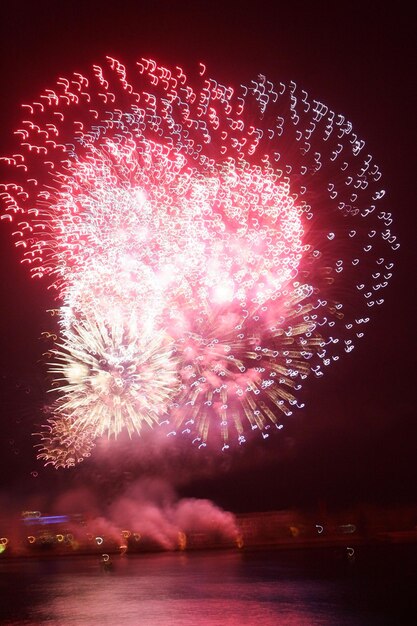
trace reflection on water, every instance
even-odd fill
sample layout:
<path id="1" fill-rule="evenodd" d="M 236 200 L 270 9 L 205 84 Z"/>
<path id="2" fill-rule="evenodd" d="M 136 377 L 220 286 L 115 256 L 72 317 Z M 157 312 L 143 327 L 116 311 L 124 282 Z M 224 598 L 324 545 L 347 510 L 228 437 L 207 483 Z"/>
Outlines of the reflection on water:
<path id="1" fill-rule="evenodd" d="M 255 625 L 259 626 L 372 625 L 386 624 L 403 626 L 416 623 L 415 577 L 416 547 L 396 546 L 390 548 L 364 549 L 353 560 L 341 551 L 328 550 L 299 552 L 255 552 L 170 553 L 106 558 L 101 560 L 85 557 L 44 560 L 18 560 L 0 561 L 0 618 L 2 624 L 103 625 L 122 626 Z"/>

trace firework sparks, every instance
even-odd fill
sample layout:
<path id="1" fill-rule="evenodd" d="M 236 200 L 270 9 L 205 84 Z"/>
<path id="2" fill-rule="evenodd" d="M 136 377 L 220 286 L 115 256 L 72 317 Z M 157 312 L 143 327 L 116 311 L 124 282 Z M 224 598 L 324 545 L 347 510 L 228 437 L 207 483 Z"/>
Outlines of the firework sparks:
<path id="1" fill-rule="evenodd" d="M 310 317 L 312 306 L 308 301 L 311 289 L 305 286 L 297 288 L 286 302 L 279 318 L 274 310 L 275 326 L 265 325 L 268 315 L 268 308 L 264 305 L 249 317 L 246 313 L 223 308 L 214 315 L 195 318 L 191 327 L 182 333 L 176 344 L 180 357 L 181 367 L 180 371 L 181 383 L 180 391 L 171 410 L 174 423 L 189 433 L 196 432 L 195 441 L 202 445 L 207 441 L 210 423 L 216 422 L 220 428 L 224 448 L 229 447 L 229 432 L 231 424 L 240 444 L 246 441 L 243 418 L 248 421 L 252 429 L 260 429 L 266 438 L 271 425 L 282 428 L 280 416 L 291 415 L 293 405 L 301 407 L 295 395 L 301 388 L 301 382 L 311 372 L 312 364 L 323 346 L 323 340 Z"/>
<path id="2" fill-rule="evenodd" d="M 71 329 L 67 331 L 61 349 L 54 350 L 55 364 L 50 368 L 51 373 L 61 375 L 58 380 L 60 396 L 55 405 L 55 414 L 70 417 L 77 433 L 88 428 L 96 437 L 105 434 L 116 437 L 125 427 L 130 435 L 134 432 L 140 433 L 143 421 L 151 425 L 159 422 L 159 416 L 165 412 L 168 400 L 175 393 L 177 386 L 177 361 L 172 357 L 173 345 L 165 333 L 152 334 L 150 338 L 141 332 L 134 320 L 130 319 L 128 325 L 121 319 L 107 325 L 102 318 L 75 321 Z"/>
<path id="3" fill-rule="evenodd" d="M 94 435 L 139 432 L 142 422 L 154 423 L 168 408 L 174 425 L 205 446 L 211 431 L 227 448 L 232 436 L 243 443 L 246 425 L 267 435 L 270 425 L 281 426 L 281 416 L 290 414 L 297 401 L 301 383 L 311 372 L 320 377 L 323 369 L 355 346 L 392 275 L 392 253 L 399 245 L 390 229 L 392 216 L 382 205 L 381 172 L 349 121 L 295 85 L 274 84 L 264 76 L 236 88 L 207 77 L 204 65 L 198 77 L 190 81 L 180 67 L 166 68 L 149 59 L 141 59 L 131 71 L 110 56 L 104 66 L 93 66 L 93 73 L 62 78 L 30 105 L 24 105 L 26 117 L 17 131 L 21 150 L 5 160 L 15 173 L 14 182 L 1 185 L 6 217 L 15 221 L 17 242 L 33 276 L 46 276 L 59 295 L 62 336 L 53 372 L 63 377 L 56 406 L 75 423 L 75 431 L 90 427 Z M 135 333 L 126 330 L 132 315 L 137 321 Z"/>
<path id="4" fill-rule="evenodd" d="M 34 446 L 38 450 L 37 459 L 41 461 L 46 465 L 50 464 L 57 468 L 68 468 L 73 467 L 91 456 L 91 452 L 94 447 L 94 436 L 90 428 L 78 428 L 71 417 L 64 415 L 57 417 L 51 417 L 47 419 L 47 424 L 42 427 L 43 431 L 33 434 L 41 438 L 41 442 Z"/>

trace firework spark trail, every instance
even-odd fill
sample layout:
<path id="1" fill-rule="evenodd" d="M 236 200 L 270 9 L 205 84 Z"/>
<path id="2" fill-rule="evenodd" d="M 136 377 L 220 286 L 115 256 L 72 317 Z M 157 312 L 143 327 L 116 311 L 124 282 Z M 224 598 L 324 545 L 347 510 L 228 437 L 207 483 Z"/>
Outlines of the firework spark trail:
<path id="1" fill-rule="evenodd" d="M 79 428 L 72 417 L 65 415 L 61 413 L 59 417 L 53 417 L 47 418 L 47 424 L 42 426 L 43 430 L 39 433 L 33 433 L 41 438 L 41 443 L 37 443 L 35 447 L 37 450 L 37 459 L 42 461 L 45 465 L 52 464 L 56 469 L 73 467 L 91 456 L 91 452 L 94 447 L 94 443 L 95 437 L 90 427 Z M 49 413 L 53 410 L 52 406 L 49 410 Z"/>
<path id="2" fill-rule="evenodd" d="M 65 375 L 58 404 L 65 415 L 98 434 L 139 431 L 141 422 L 170 408 L 173 424 L 204 445 L 213 430 L 227 448 L 232 437 L 243 443 L 246 423 L 266 434 L 271 424 L 281 428 L 280 414 L 290 415 L 303 379 L 352 350 L 392 275 L 392 252 L 399 246 L 390 229 L 392 214 L 379 207 L 385 192 L 380 186 L 381 173 L 349 121 L 293 84 L 273 84 L 264 76 L 236 88 L 207 77 L 205 67 L 190 81 L 180 67 L 168 68 L 143 58 L 130 70 L 110 56 L 103 67 L 94 65 L 91 75 L 74 74 L 42 93 L 37 102 L 24 106 L 26 116 L 16 134 L 20 142 L 20 153 L 4 159 L 14 170 L 14 182 L 2 185 L 4 216 L 16 222 L 15 236 L 33 276 L 46 276 L 59 295 L 63 345 L 55 371 Z M 89 376 L 98 377 L 101 347 L 88 356 L 87 326 L 97 339 L 97 326 L 125 328 L 134 312 L 137 335 L 150 338 L 163 334 L 172 345 L 168 354 L 161 348 L 167 376 L 161 375 L 152 356 L 146 383 L 149 403 L 132 398 L 139 390 L 122 376 L 129 400 L 107 385 L 100 393 L 107 411 L 95 411 L 96 391 Z M 136 363 L 141 362 L 139 352 L 147 347 L 121 333 L 112 346 L 118 360 L 135 343 Z M 74 383 L 67 371 L 76 364 L 85 373 L 81 383 Z"/>
<path id="3" fill-rule="evenodd" d="M 150 425 L 158 420 L 158 415 L 163 412 L 168 399 L 176 392 L 177 374 L 177 362 L 172 356 L 173 344 L 164 332 L 154 333 L 149 337 L 140 335 L 133 319 L 128 326 L 122 319 L 110 325 L 100 317 L 94 320 L 90 317 L 85 320 L 74 322 L 73 327 L 64 333 L 64 341 L 59 350 L 54 351 L 56 363 L 50 369 L 51 373 L 60 374 L 63 385 L 57 389 L 63 392 L 55 412 L 73 416 L 76 428 L 89 427 L 97 437 L 106 433 L 117 436 L 125 426 L 130 434 L 140 431 L 143 420 Z"/>

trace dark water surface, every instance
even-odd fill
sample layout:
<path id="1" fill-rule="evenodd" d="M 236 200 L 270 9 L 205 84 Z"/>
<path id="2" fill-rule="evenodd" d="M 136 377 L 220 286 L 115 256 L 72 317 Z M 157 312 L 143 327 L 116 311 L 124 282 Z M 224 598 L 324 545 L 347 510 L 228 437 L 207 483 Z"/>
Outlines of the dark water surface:
<path id="1" fill-rule="evenodd" d="M 261 626 L 370 625 L 404 626 L 417 623 L 417 546 L 389 546 L 374 548 L 357 548 L 352 559 L 343 548 L 285 552 L 281 551 L 243 552 L 172 553 L 112 557 L 112 569 L 105 570 L 97 557 L 59 557 L 42 560 L 22 559 L 0 561 L 0 623 L 5 624 L 24 624 L 142 626 L 257 625 Z"/>

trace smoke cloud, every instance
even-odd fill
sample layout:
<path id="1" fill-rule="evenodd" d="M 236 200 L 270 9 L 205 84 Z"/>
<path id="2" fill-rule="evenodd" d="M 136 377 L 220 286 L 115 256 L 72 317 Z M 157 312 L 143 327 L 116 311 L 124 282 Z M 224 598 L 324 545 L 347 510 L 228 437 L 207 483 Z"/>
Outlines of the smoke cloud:
<path id="1" fill-rule="evenodd" d="M 208 499 L 179 498 L 174 488 L 165 479 L 148 477 L 131 482 L 127 489 L 114 497 L 111 502 L 101 496 L 99 489 L 81 487 L 70 489 L 49 500 L 47 495 L 33 497 L 24 508 L 45 515 L 69 516 L 71 521 L 67 523 L 67 528 L 81 544 L 88 538 L 98 543 L 111 542 L 119 547 L 125 543 L 130 536 L 135 537 L 141 545 L 164 550 L 172 550 L 187 546 L 189 538 L 202 537 L 209 544 L 221 542 L 225 544 L 234 542 L 238 534 L 236 522 L 234 515 L 223 510 Z M 0 503 L 2 509 L 0 517 L 8 521 L 2 525 L 12 527 L 19 517 L 16 504 L 12 523 L 10 503 L 3 497 Z M 16 543 L 17 536 L 15 532 L 13 539 Z"/>

